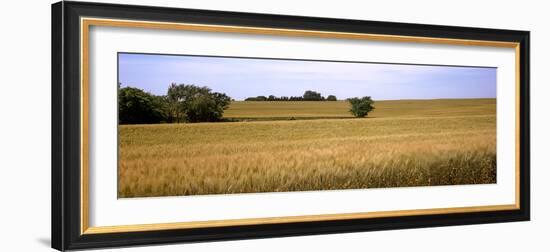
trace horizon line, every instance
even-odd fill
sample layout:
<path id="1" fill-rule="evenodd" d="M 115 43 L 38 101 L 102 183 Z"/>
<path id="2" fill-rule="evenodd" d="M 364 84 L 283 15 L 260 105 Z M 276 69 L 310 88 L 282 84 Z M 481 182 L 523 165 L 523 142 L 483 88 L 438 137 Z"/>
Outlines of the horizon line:
<path id="1" fill-rule="evenodd" d="M 463 98 L 415 98 L 395 99 L 379 99 L 381 100 L 372 99 L 375 101 L 405 101 L 424 100 L 464 100 L 469 99 L 467 100 L 482 99 L 496 99 L 496 97 L 477 97 L 471 98 L 465 97 Z M 331 101 L 324 100 L 320 101 L 308 101 L 304 100 L 300 101 L 293 101 L 287 100 L 286 102 L 331 102 Z M 233 101 L 252 102 L 285 102 L 280 100 L 276 101 L 251 101 L 239 100 L 235 100 Z M 337 101 L 344 101 L 351 98 L 357 98 L 355 97 L 348 97 L 350 98 L 340 99 L 335 100 Z M 361 96 L 357 96 L 358 99 Z"/>
<path id="2" fill-rule="evenodd" d="M 376 100 L 373 96 L 369 96 L 374 99 L 372 100 L 379 101 L 385 101 L 408 100 L 441 100 L 446 99 L 444 100 L 457 99 L 496 99 L 496 97 L 452 97 L 430 98 L 414 98 L 392 99 L 382 99 Z M 166 96 L 164 95 L 157 95 L 149 91 L 142 89 L 138 87 L 128 85 L 124 85 L 126 86 L 121 88 L 125 88 L 127 87 L 132 88 L 136 88 L 155 96 Z M 238 99 L 234 99 L 234 101 L 245 101 L 245 99 L 252 98 L 256 98 L 260 96 L 268 97 L 271 95 L 258 95 L 256 96 L 252 96 L 237 100 Z M 365 95 L 361 96 L 349 97 L 342 99 L 338 99 L 338 97 L 336 97 L 338 102 L 339 101 L 343 101 L 352 98 L 359 98 L 364 97 L 370 95 Z M 202 86 L 194 84 L 190 84 L 180 83 L 181 84 L 188 85 L 192 85 L 200 87 L 206 87 L 210 89 L 212 90 L 210 91 L 216 92 L 206 85 Z M 291 97 L 303 97 L 303 95 L 301 96 L 289 96 L 283 95 L 285 96 L 274 96 L 277 98 L 286 97 L 290 98 Z M 318 91 L 312 90 L 305 90 L 308 91 L 312 91 L 316 92 Z M 232 99 L 234 98 L 229 97 Z M 328 96 L 331 94 L 327 95 Z"/>

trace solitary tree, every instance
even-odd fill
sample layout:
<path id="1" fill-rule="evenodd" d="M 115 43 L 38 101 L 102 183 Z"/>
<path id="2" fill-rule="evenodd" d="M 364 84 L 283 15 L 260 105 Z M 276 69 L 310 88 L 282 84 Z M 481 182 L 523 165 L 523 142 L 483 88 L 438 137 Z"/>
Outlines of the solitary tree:
<path id="1" fill-rule="evenodd" d="M 336 96 L 332 95 L 328 95 L 330 96 L 327 96 L 326 100 L 329 101 L 337 101 L 337 100 Z"/>
<path id="2" fill-rule="evenodd" d="M 352 98 L 348 99 L 349 104 L 350 103 L 351 107 L 352 108 L 348 111 L 356 117 L 364 117 L 368 115 L 368 113 L 374 109 L 374 102 L 369 95 L 364 97 L 360 98 Z"/>

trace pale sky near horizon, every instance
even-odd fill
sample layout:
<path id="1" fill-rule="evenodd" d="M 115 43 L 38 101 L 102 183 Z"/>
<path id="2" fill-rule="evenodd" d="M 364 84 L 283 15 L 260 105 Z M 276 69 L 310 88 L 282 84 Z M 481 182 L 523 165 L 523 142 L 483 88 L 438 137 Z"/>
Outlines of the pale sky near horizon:
<path id="1" fill-rule="evenodd" d="M 319 91 L 323 96 L 334 95 L 339 99 L 354 97 L 370 96 L 375 100 L 457 98 L 496 98 L 496 68 L 484 67 L 460 67 L 367 63 L 332 62 L 239 58 L 192 56 L 119 53 L 119 81 L 123 87 L 132 86 L 157 95 L 164 95 L 171 83 L 181 83 L 207 86 L 216 92 L 224 93 L 236 100 L 263 95 L 288 96 L 300 96 L 307 90 Z"/>

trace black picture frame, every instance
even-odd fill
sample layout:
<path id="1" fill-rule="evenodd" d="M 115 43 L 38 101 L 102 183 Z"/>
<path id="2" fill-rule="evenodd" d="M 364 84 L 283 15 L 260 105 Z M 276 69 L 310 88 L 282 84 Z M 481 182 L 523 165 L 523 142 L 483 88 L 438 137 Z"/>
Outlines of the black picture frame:
<path id="1" fill-rule="evenodd" d="M 432 25 L 291 16 L 157 7 L 93 3 L 71 2 L 57 2 L 52 5 L 52 161 L 52 203 L 52 247 L 59 250 L 66 250 L 165 243 L 244 239 L 383 230 L 519 221 L 528 221 L 530 217 L 530 115 L 529 68 L 529 31 L 521 31 Z M 93 234 L 81 234 L 81 172 L 79 168 L 81 161 L 81 142 L 80 77 L 80 18 L 85 16 L 134 20 L 146 20 L 164 22 L 179 22 L 224 25 L 324 31 L 443 38 L 513 42 L 519 43 L 520 56 L 519 79 L 520 84 L 519 93 L 519 198 L 519 209 L 493 211 L 439 214 L 341 220 L 300 222 L 273 224 L 243 225 L 237 226 Z"/>

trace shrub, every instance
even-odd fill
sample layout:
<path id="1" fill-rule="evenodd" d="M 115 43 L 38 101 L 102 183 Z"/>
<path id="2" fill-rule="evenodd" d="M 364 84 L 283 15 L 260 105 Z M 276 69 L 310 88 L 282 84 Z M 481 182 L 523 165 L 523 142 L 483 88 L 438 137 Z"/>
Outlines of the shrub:
<path id="1" fill-rule="evenodd" d="M 352 108 L 348 111 L 356 117 L 364 117 L 368 115 L 368 113 L 374 109 L 374 105 L 373 107 L 374 102 L 369 95 L 364 97 L 360 98 L 352 98 L 348 99 L 349 104 L 350 103 L 351 107 Z"/>

